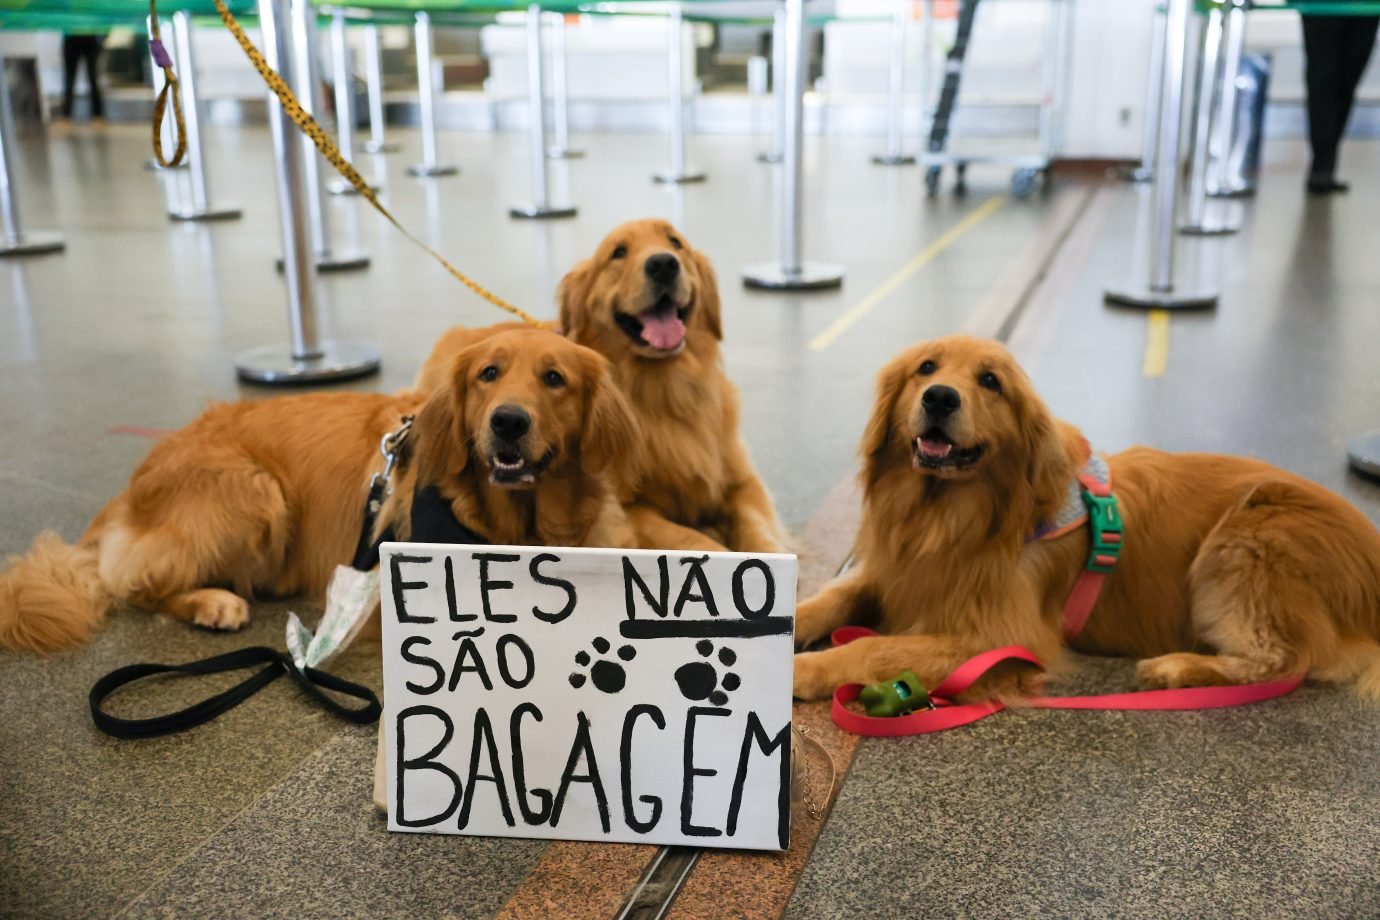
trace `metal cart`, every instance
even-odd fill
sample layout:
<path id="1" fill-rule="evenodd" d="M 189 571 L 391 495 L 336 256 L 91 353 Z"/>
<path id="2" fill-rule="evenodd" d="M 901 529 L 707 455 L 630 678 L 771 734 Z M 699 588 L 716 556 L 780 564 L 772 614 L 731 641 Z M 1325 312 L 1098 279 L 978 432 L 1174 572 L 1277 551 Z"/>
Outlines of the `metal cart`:
<path id="1" fill-rule="evenodd" d="M 966 170 L 971 163 L 1004 165 L 1012 168 L 1011 191 L 1018 198 L 1028 197 L 1046 180 L 1050 164 L 1060 140 L 1059 136 L 1063 80 L 1063 56 L 1067 46 L 1068 18 L 1065 0 L 1051 0 L 1051 12 L 1045 29 L 1041 89 L 1038 103 L 1039 111 L 1038 153 L 1017 155 L 955 153 L 947 151 L 951 130 L 950 123 L 956 111 L 964 63 L 980 0 L 960 0 L 955 40 L 946 57 L 940 93 L 933 110 L 925 153 L 921 157 L 927 189 L 931 195 L 938 193 L 944 168 L 952 167 L 955 174 L 954 192 L 961 194 L 966 190 Z M 925 0 L 923 23 L 923 59 L 922 97 L 929 99 L 930 55 L 933 44 L 933 0 Z"/>

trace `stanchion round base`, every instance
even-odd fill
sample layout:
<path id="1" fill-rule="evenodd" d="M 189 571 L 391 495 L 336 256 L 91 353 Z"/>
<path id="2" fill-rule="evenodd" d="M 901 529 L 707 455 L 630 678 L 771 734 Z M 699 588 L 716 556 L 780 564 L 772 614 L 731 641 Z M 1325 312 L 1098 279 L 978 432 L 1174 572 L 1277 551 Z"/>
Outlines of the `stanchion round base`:
<path id="1" fill-rule="evenodd" d="M 652 179 L 659 184 L 679 184 L 696 183 L 705 181 L 707 177 L 705 173 L 697 172 L 689 172 L 677 173 L 667 171 L 654 174 Z"/>
<path id="2" fill-rule="evenodd" d="M 1104 301 L 1112 305 L 1144 309 L 1205 309 L 1214 308 L 1218 301 L 1218 296 L 1215 292 L 1177 288 L 1167 291 L 1155 290 L 1147 286 L 1132 288 L 1109 288 L 1104 291 Z"/>
<path id="3" fill-rule="evenodd" d="M 586 155 L 585 151 L 579 149 L 564 147 L 556 147 L 554 146 L 547 149 L 547 157 L 550 159 L 573 159 L 582 158 Z"/>
<path id="4" fill-rule="evenodd" d="M 841 286 L 844 275 L 843 267 L 827 263 L 809 262 L 802 263 L 798 272 L 787 272 L 780 261 L 749 265 L 743 272 L 743 281 L 748 287 L 772 290 L 814 290 L 835 288 Z"/>
<path id="5" fill-rule="evenodd" d="M 342 178 L 331 179 L 327 184 L 327 191 L 333 195 L 356 195 L 360 194 L 359 190 L 350 182 Z M 378 182 L 370 182 L 365 184 L 367 184 L 370 190 L 375 192 L 379 191 L 382 187 Z"/>
<path id="6" fill-rule="evenodd" d="M 36 255 L 62 251 L 65 247 L 65 242 L 62 236 L 56 233 L 38 232 L 36 233 L 26 233 L 16 238 L 0 235 L 0 257 Z"/>
<path id="7" fill-rule="evenodd" d="M 573 206 L 534 205 L 530 206 L 522 206 L 510 208 L 510 216 L 519 219 L 555 219 L 572 217 L 577 214 L 577 208 Z"/>
<path id="8" fill-rule="evenodd" d="M 316 256 L 315 265 L 318 271 L 327 273 L 354 270 L 366 268 L 370 263 L 370 257 L 367 251 L 360 249 L 347 247 L 334 249 Z M 279 257 L 275 262 L 277 271 L 281 273 L 283 269 L 283 261 Z"/>
<path id="9" fill-rule="evenodd" d="M 916 157 L 909 155 L 873 155 L 872 162 L 877 165 L 891 166 L 902 165 L 914 165 L 917 161 Z"/>
<path id="10" fill-rule="evenodd" d="M 322 381 L 347 379 L 374 373 L 380 368 L 381 359 L 378 350 L 368 345 L 327 341 L 322 344 L 319 355 L 304 359 L 293 356 L 290 344 L 264 346 L 241 353 L 236 359 L 236 371 L 241 380 L 256 383 L 281 385 L 308 384 Z"/>
<path id="11" fill-rule="evenodd" d="M 459 167 L 451 165 L 429 165 L 424 163 L 407 167 L 406 171 L 409 175 L 419 177 L 438 177 L 455 175 L 459 173 Z"/>
<path id="12" fill-rule="evenodd" d="M 757 154 L 757 160 L 760 162 L 773 164 L 782 162 L 784 156 L 779 152 L 765 151 Z"/>
<path id="13" fill-rule="evenodd" d="M 384 154 L 398 151 L 402 147 L 398 144 L 389 142 L 377 143 L 371 141 L 363 144 L 362 148 L 366 153 L 373 154 Z"/>
<path id="14" fill-rule="evenodd" d="M 169 218 L 176 221 L 200 222 L 239 219 L 242 215 L 242 209 L 237 205 L 227 205 L 222 207 L 214 207 L 199 211 L 189 208 L 177 208 L 169 210 Z"/>
<path id="15" fill-rule="evenodd" d="M 1200 224 L 1185 224 L 1178 229 L 1181 234 L 1193 236 L 1212 236 L 1233 234 L 1240 230 L 1240 224 L 1218 219 L 1204 219 Z"/>
<path id="16" fill-rule="evenodd" d="M 1380 431 L 1373 431 L 1353 439 L 1348 446 L 1348 459 L 1351 466 L 1357 471 L 1372 477 L 1380 478 Z"/>

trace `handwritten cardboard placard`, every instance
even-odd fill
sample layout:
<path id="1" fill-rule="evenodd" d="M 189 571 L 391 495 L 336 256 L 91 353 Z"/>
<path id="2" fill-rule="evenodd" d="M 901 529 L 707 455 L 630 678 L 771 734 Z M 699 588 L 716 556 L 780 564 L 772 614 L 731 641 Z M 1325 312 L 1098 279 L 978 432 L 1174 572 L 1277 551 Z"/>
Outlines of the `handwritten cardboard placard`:
<path id="1" fill-rule="evenodd" d="M 381 554 L 384 681 L 384 748 L 390 830 L 402 831 L 784 850 L 789 836 L 792 656 L 797 562 L 795 556 L 387 543 Z"/>

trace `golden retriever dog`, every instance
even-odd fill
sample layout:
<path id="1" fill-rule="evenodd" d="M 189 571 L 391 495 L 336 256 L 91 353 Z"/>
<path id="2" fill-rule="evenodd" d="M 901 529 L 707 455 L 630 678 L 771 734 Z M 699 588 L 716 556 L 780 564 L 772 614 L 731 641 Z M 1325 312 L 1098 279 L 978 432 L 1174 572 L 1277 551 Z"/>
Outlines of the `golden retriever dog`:
<path id="1" fill-rule="evenodd" d="M 637 220 L 616 228 L 600 243 L 593 256 L 575 265 L 559 284 L 558 299 L 561 330 L 569 338 L 609 358 L 620 387 L 629 400 L 644 434 L 648 460 L 640 483 L 624 483 L 624 499 L 643 548 L 723 550 L 763 553 L 783 552 L 784 536 L 768 493 L 757 474 L 738 431 L 739 405 L 737 392 L 723 370 L 719 347 L 722 336 L 721 308 L 715 272 L 708 258 L 691 246 L 675 228 L 663 220 Z"/>
<path id="2" fill-rule="evenodd" d="M 723 371 L 718 344 L 722 338 L 721 310 L 716 278 L 708 258 L 691 247 L 668 222 L 650 219 L 627 222 L 608 234 L 591 258 L 579 262 L 562 280 L 557 294 L 561 330 L 567 337 L 604 355 L 612 364 L 616 380 L 629 401 L 643 433 L 647 458 L 639 480 L 623 480 L 620 491 L 641 548 L 782 553 L 785 540 L 769 495 L 758 476 L 738 432 L 739 395 Z M 427 393 L 443 380 L 443 368 L 456 350 L 491 332 L 459 328 L 445 332 L 418 376 L 416 386 Z"/>
<path id="3" fill-rule="evenodd" d="M 408 391 L 395 395 L 323 393 L 213 406 L 194 422 L 156 444 L 122 493 L 101 511 L 75 547 L 45 533 L 0 576 L 0 647 L 41 653 L 74 645 L 86 639 L 112 605 L 120 601 L 213 629 L 238 629 L 248 620 L 250 596 L 321 596 L 335 567 L 350 562 L 361 529 L 367 480 L 382 467 L 379 443 L 407 415 L 415 414 L 379 525 L 405 540 L 411 536 L 411 498 L 433 486 L 458 523 L 488 542 L 505 544 L 631 546 L 634 538 L 608 479 L 632 477 L 640 446 L 635 420 L 602 357 L 553 333 L 531 328 L 502 331 L 455 355 L 448 382 L 427 399 Z"/>
<path id="4" fill-rule="evenodd" d="M 1023 644 L 1048 665 L 1057 664 L 1063 649 L 1062 609 L 1088 557 L 1091 540 L 1086 525 L 1052 540 L 1030 540 L 1061 506 L 1086 458 L 1087 445 L 1076 429 L 1053 418 L 1009 353 L 994 342 L 956 336 L 910 347 L 884 368 L 861 446 L 864 514 L 853 568 L 797 608 L 797 644 L 806 647 L 846 623 L 870 619 L 884 635 L 795 656 L 795 696 L 820 699 L 844 683 L 889 680 L 909 668 L 930 688 L 970 656 L 1001 646 Z M 1206 454 L 1172 454 L 1138 446 L 1107 458 L 1125 529 L 1121 561 L 1107 577 L 1086 628 L 1069 643 L 1081 652 L 1141 658 L 1137 676 L 1153 688 L 1245 684 L 1304 674 L 1323 681 L 1355 681 L 1364 695 L 1380 696 L 1380 535 L 1363 515 L 1338 496 L 1300 477 L 1255 460 Z M 1038 685 L 1038 676 L 1017 667 L 973 687 L 969 698 L 1014 695 Z"/>

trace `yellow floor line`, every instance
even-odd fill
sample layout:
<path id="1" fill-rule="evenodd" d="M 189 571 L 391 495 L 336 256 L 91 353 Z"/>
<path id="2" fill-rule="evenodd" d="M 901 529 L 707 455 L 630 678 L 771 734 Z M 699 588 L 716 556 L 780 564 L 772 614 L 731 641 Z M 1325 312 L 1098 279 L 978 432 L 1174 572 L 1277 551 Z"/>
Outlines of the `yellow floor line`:
<path id="1" fill-rule="evenodd" d="M 1170 319 L 1168 311 L 1163 309 L 1152 309 L 1147 315 L 1147 337 L 1142 370 L 1145 377 L 1159 377 L 1164 375 L 1167 367 L 1169 345 Z"/>
<path id="2" fill-rule="evenodd" d="M 853 326 L 908 278 L 922 268 L 974 227 L 1002 207 L 1010 199 L 1005 195 L 997 195 L 982 204 L 952 228 L 933 242 L 862 300 L 839 316 L 808 343 L 812 351 L 821 351 L 827 348 L 845 332 Z"/>

